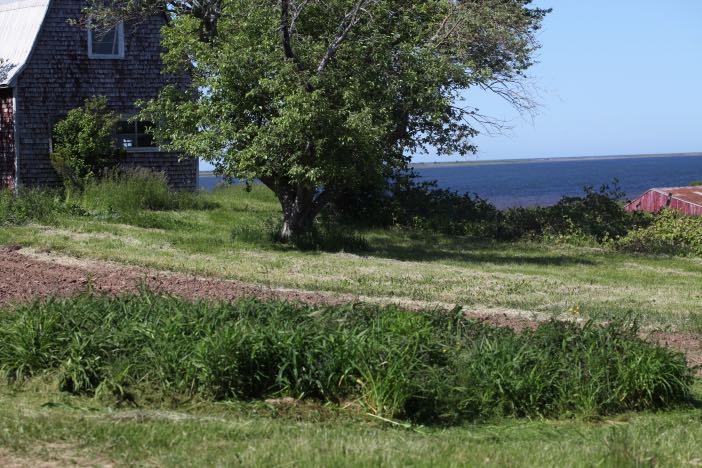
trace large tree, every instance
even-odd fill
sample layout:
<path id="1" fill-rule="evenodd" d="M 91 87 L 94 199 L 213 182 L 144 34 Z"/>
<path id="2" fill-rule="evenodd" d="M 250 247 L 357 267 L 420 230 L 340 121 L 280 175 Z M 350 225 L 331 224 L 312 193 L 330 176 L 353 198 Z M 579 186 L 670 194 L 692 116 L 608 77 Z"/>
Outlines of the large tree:
<path id="1" fill-rule="evenodd" d="M 522 86 L 538 45 L 534 35 L 547 11 L 530 7 L 531 0 L 206 0 L 195 2 L 126 2 L 121 11 L 137 12 L 158 6 L 173 20 L 164 29 L 165 63 L 169 73 L 187 72 L 192 80 L 189 88 L 168 87 L 144 108 L 143 117 L 156 123 L 155 134 L 165 147 L 201 157 L 226 176 L 259 180 L 274 192 L 281 203 L 284 219 L 281 237 L 285 240 L 309 230 L 316 216 L 337 191 L 372 182 L 381 183 L 397 169 L 406 167 L 412 153 L 432 146 L 441 154 L 468 154 L 476 150 L 472 142 L 483 117 L 461 99 L 466 89 L 477 87 L 494 91 L 518 107 L 530 105 Z"/>

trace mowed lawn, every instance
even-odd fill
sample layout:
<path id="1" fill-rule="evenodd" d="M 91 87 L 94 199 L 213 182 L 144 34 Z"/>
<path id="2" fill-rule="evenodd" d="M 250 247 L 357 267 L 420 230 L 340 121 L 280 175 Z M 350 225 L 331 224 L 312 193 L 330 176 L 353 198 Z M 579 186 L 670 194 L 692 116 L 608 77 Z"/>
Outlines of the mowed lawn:
<path id="1" fill-rule="evenodd" d="M 369 241 L 370 250 L 359 252 L 302 252 L 273 245 L 268 239 L 279 217 L 279 207 L 271 192 L 259 185 L 249 192 L 241 188 L 229 188 L 200 196 L 215 205 L 212 209 L 139 213 L 131 215 L 62 216 L 52 226 L 36 225 L 1 228 L 0 243 L 12 243 L 78 257 L 112 260 L 124 263 L 287 288 L 349 293 L 354 295 L 462 305 L 475 310 L 512 309 L 529 313 L 562 314 L 579 305 L 580 315 L 600 319 L 628 313 L 638 314 L 645 323 L 696 331 L 702 327 L 702 258 L 640 256 L 616 253 L 608 249 L 531 242 L 509 243 L 481 243 L 470 239 L 391 229 L 364 230 L 359 233 Z"/>
<path id="2" fill-rule="evenodd" d="M 20 393 L 0 386 L 0 464 L 19 466 L 96 466 L 113 465 L 148 466 L 406 466 L 592 466 L 619 467 L 657 466 L 699 466 L 702 462 L 702 408 L 691 408 L 655 413 L 626 414 L 594 421 L 573 420 L 543 421 L 513 420 L 448 428 L 424 427 L 399 427 L 336 408 L 308 405 L 289 407 L 266 403 L 246 404 L 232 403 L 224 404 L 190 403 L 179 409 L 112 408 L 97 400 L 66 396 L 44 390 L 41 384 L 36 384 Z"/>

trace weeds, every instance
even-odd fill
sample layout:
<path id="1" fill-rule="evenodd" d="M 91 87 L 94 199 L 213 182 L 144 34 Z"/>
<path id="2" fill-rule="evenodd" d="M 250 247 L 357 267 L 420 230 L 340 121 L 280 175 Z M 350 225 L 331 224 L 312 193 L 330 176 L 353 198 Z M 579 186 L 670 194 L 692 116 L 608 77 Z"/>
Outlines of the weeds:
<path id="1" fill-rule="evenodd" d="M 292 397 L 331 402 L 357 400 L 368 412 L 386 418 L 400 418 L 422 422 L 448 423 L 508 416 L 521 417 L 596 415 L 651 408 L 662 408 L 687 400 L 693 379 L 682 355 L 640 340 L 635 324 L 615 321 L 606 326 L 547 323 L 535 330 L 519 334 L 465 319 L 458 311 L 423 314 L 402 311 L 394 307 L 353 306 L 317 308 L 282 303 L 245 300 L 230 304 L 193 303 L 145 292 L 140 295 L 115 298 L 87 295 L 74 299 L 51 300 L 21 307 L 0 320 L 0 367 L 8 380 L 17 381 L 48 373 L 55 374 L 61 390 L 77 394 L 113 393 L 116 398 L 162 395 L 172 399 L 201 398 L 216 400 Z"/>
<path id="2" fill-rule="evenodd" d="M 72 207 L 68 206 L 63 203 L 63 197 L 61 192 L 57 190 L 28 188 L 20 188 L 16 194 L 8 189 L 4 189 L 0 190 L 0 225 L 19 225 L 34 221 L 37 222 L 53 222 L 59 214 L 71 212 Z"/>
<path id="3" fill-rule="evenodd" d="M 125 169 L 107 172 L 101 179 L 93 181 L 87 184 L 83 192 L 81 202 L 82 206 L 88 210 L 129 214 L 145 210 L 159 211 L 172 210 L 201 209 L 214 208 L 209 204 L 203 203 L 195 193 L 184 191 L 174 191 L 170 189 L 165 174 L 161 172 L 155 172 L 141 168 Z"/>
<path id="4" fill-rule="evenodd" d="M 673 210 L 664 210 L 654 218 L 653 224 L 645 228 L 633 231 L 624 237 L 613 242 L 613 247 L 626 252 L 631 252 L 655 254 L 689 255 L 702 256 L 702 218 L 684 215 Z"/>

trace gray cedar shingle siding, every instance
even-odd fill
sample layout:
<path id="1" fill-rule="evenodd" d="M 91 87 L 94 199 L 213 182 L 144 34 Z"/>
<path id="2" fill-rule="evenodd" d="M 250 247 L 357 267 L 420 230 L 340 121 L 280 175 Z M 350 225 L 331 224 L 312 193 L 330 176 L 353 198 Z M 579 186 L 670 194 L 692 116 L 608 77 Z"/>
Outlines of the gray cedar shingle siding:
<path id="1" fill-rule="evenodd" d="M 134 25 L 125 23 L 125 59 L 89 59 L 88 54 L 88 33 L 85 29 L 67 24 L 69 19 L 78 18 L 84 3 L 80 0 L 53 0 L 28 62 L 16 82 L 19 158 L 19 180 L 21 184 L 36 185 L 51 185 L 59 182 L 49 160 L 51 125 L 70 110 L 82 105 L 86 98 L 99 95 L 107 97 L 111 108 L 120 113 L 127 115 L 134 113 L 136 100 L 154 98 L 168 80 L 162 73 L 160 31 L 165 19 L 154 17 Z M 193 159 L 178 160 L 178 154 L 154 152 L 130 152 L 126 165 L 145 166 L 166 172 L 170 182 L 176 188 L 195 189 L 197 184 L 197 161 Z"/>
<path id="2" fill-rule="evenodd" d="M 0 187 L 5 186 L 13 187 L 14 177 L 15 156 L 14 139 L 13 103 L 12 94 L 12 89 L 0 88 Z"/>

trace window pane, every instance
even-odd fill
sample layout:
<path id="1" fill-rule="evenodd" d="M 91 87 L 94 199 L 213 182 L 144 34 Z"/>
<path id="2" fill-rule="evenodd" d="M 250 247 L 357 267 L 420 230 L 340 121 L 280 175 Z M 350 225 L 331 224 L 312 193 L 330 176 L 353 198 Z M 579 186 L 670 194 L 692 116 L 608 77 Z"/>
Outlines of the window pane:
<path id="1" fill-rule="evenodd" d="M 132 148 L 136 146 L 135 143 L 135 139 L 133 135 L 122 135 L 118 137 L 118 145 L 123 148 Z"/>
<path id="2" fill-rule="evenodd" d="M 92 35 L 92 53 L 95 55 L 119 55 L 120 52 L 119 47 L 119 28 L 114 28 L 107 31 L 93 31 Z"/>
<path id="3" fill-rule="evenodd" d="M 120 121 L 117 128 L 117 143 L 120 147 L 125 148 L 131 148 L 136 146 L 135 124 L 127 121 Z"/>

